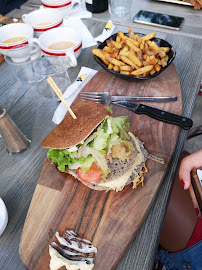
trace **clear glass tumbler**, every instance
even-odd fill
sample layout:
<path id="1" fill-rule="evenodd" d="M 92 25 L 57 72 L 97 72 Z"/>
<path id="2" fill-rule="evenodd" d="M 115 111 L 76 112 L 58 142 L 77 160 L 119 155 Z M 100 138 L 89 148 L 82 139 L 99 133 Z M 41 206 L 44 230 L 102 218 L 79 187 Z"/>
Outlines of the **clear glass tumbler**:
<path id="1" fill-rule="evenodd" d="M 41 81 L 37 86 L 37 92 L 44 97 L 49 98 L 57 97 L 55 93 L 47 81 L 47 77 L 51 77 L 58 87 L 63 94 L 67 88 L 71 83 L 67 70 L 67 69 L 64 63 L 61 58 L 54 56 L 44 56 L 37 60 L 33 65 L 33 70 L 36 75 L 37 76 L 41 76 Z"/>
<path id="2" fill-rule="evenodd" d="M 39 76 L 33 72 L 33 65 L 41 56 L 41 51 L 38 45 L 29 45 L 27 48 L 26 53 L 28 58 L 26 61 L 18 62 L 13 61 L 11 56 L 9 55 L 14 51 L 16 51 L 16 49 L 11 49 L 5 56 L 5 60 L 10 66 L 13 74 L 15 78 L 23 84 L 31 84 L 35 83 L 40 82 L 41 78 L 41 76 Z M 22 47 L 23 48 L 18 48 L 17 51 L 20 55 L 22 49 L 22 52 L 24 48 Z"/>
<path id="3" fill-rule="evenodd" d="M 129 15 L 131 11 L 132 1 L 133 0 L 109 0 L 109 11 L 111 15 L 119 17 L 123 17 Z"/>

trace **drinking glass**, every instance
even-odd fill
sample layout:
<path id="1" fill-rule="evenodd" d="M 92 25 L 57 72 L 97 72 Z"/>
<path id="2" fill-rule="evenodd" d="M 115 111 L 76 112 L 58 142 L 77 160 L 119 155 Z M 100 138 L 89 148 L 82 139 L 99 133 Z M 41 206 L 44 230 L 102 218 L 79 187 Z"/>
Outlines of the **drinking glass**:
<path id="1" fill-rule="evenodd" d="M 111 15 L 119 17 L 123 17 L 128 15 L 129 14 L 130 14 L 132 4 L 132 0 L 109 0 L 109 11 Z"/>
<path id="2" fill-rule="evenodd" d="M 64 92 L 71 83 L 65 64 L 62 60 L 61 58 L 54 56 L 44 56 L 37 60 L 33 65 L 33 70 L 37 77 L 39 76 L 41 77 L 41 81 L 40 82 L 37 86 L 37 92 L 44 97 L 49 98 L 54 98 L 56 97 L 55 93 L 47 81 L 47 77 L 51 77 L 58 87 L 63 94 Z"/>
<path id="3" fill-rule="evenodd" d="M 5 56 L 5 60 L 10 66 L 13 74 L 15 78 L 23 84 L 30 84 L 38 82 L 41 80 L 41 76 L 39 76 L 33 72 L 33 65 L 35 61 L 41 57 L 41 51 L 38 45 L 28 45 L 27 48 L 26 52 L 25 52 L 23 47 L 17 49 L 18 53 L 21 53 L 21 49 L 23 54 L 24 53 L 26 53 L 26 57 L 29 58 L 25 61 L 17 62 L 13 61 L 11 56 L 13 51 L 17 51 L 16 50 L 15 48 L 11 49 L 10 50 Z"/>

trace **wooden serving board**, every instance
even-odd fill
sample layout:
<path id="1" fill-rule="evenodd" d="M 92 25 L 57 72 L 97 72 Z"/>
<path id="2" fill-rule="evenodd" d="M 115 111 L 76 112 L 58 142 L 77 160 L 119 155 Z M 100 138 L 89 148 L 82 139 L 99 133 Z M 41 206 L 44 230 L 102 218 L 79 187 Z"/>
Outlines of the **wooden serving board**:
<path id="1" fill-rule="evenodd" d="M 27 269 L 44 270 L 49 269 L 50 258 L 48 252 L 48 246 L 53 241 L 57 241 L 54 235 L 57 230 L 61 235 L 67 230 L 74 230 L 79 236 L 92 241 L 93 245 L 97 247 L 98 251 L 95 261 L 94 270 L 110 270 L 115 268 L 121 258 L 136 234 L 147 214 L 156 196 L 165 174 L 179 134 L 180 128 L 174 125 L 168 124 L 152 119 L 147 116 L 137 115 L 126 109 L 113 105 L 112 107 L 114 116 L 123 115 L 130 115 L 131 130 L 144 144 L 148 152 L 166 160 L 165 166 L 150 160 L 145 163 L 149 171 L 145 177 L 144 186 L 138 186 L 136 190 L 132 190 L 131 185 L 125 187 L 123 191 L 119 192 L 110 191 L 110 192 L 92 190 L 70 176 L 66 174 L 58 172 L 56 167 L 46 160 L 36 187 L 26 219 L 23 230 L 19 249 L 21 258 L 24 265 Z M 177 114 L 181 114 L 182 105 L 180 84 L 176 70 L 173 64 L 160 75 L 153 79 L 141 82 L 129 82 L 111 74 L 102 69 L 95 75 L 82 91 L 108 91 L 112 94 L 127 95 L 154 96 L 167 96 L 178 95 L 178 101 L 169 103 L 148 103 L 149 105 L 169 111 Z M 78 98 L 74 102 L 78 102 Z"/>
<path id="2" fill-rule="evenodd" d="M 0 22 L 6 24 L 14 23 L 13 19 L 17 19 L 18 21 L 15 23 L 23 23 L 23 20 L 20 18 L 10 17 L 6 17 L 0 16 Z"/>

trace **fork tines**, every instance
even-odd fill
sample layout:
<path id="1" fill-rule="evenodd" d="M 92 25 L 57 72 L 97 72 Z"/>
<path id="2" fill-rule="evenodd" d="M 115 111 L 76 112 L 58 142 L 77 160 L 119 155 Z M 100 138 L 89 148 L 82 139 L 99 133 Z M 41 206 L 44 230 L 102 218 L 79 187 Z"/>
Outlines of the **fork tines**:
<path id="1" fill-rule="evenodd" d="M 83 100 L 89 100 L 97 102 L 100 102 L 101 96 L 99 94 L 101 93 L 97 92 L 81 92 L 80 95 L 80 99 Z"/>
<path id="2" fill-rule="evenodd" d="M 102 94 L 103 93 L 97 92 L 80 92 L 80 96 L 91 97 L 100 97 Z"/>

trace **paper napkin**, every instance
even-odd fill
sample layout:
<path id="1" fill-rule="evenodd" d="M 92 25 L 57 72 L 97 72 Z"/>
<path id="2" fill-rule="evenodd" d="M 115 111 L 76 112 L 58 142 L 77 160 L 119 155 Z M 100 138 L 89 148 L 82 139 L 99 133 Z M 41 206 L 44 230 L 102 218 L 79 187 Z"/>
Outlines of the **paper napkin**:
<path id="1" fill-rule="evenodd" d="M 75 31 L 79 31 L 81 33 L 82 39 L 82 48 L 85 48 L 97 45 L 97 43 L 86 26 L 85 25 L 79 18 L 70 18 L 68 19 L 64 19 L 63 26 L 66 27 L 70 27 L 75 29 Z"/>
<path id="2" fill-rule="evenodd" d="M 90 18 L 92 17 L 92 13 L 88 11 L 87 10 L 85 4 L 85 0 L 83 0 L 81 3 L 80 9 L 75 12 L 73 12 L 69 14 L 68 14 L 63 18 Z"/>
<path id="3" fill-rule="evenodd" d="M 65 100 L 69 107 L 73 103 L 74 99 L 75 99 L 82 89 L 87 83 L 97 72 L 97 70 L 91 69 L 86 67 L 82 67 L 75 82 L 70 85 L 64 93 L 63 96 Z M 57 108 L 53 116 L 52 120 L 55 124 L 59 124 L 63 119 L 65 115 L 67 112 L 67 110 L 63 103 L 61 102 Z"/>
<path id="4" fill-rule="evenodd" d="M 114 30 L 115 26 L 112 22 L 113 21 L 109 20 L 106 25 L 101 35 L 98 36 L 94 39 L 97 41 L 102 42 L 104 41 L 111 36 Z"/>

